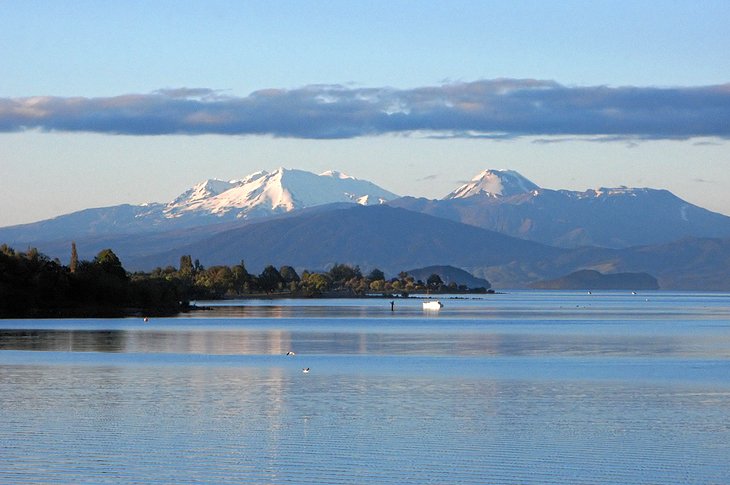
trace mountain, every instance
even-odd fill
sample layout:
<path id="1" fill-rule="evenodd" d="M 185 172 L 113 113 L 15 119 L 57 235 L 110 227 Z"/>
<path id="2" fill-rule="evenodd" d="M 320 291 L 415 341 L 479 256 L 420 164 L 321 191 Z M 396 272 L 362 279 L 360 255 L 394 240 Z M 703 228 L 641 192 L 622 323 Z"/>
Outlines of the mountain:
<path id="1" fill-rule="evenodd" d="M 557 260 L 566 250 L 521 240 L 471 226 L 401 209 L 384 206 L 355 206 L 311 213 L 293 213 L 285 217 L 263 220 L 213 235 L 209 238 L 154 255 L 125 259 L 120 255 L 127 267 L 144 268 L 178 264 L 181 254 L 190 254 L 206 265 L 217 264 L 236 264 L 243 259 L 250 271 L 261 271 L 265 265 L 291 265 L 298 269 L 321 270 L 337 263 L 359 265 L 364 271 L 377 267 L 392 276 L 405 269 L 433 265 L 450 265 L 465 269 L 511 264 L 518 280 L 535 280 L 530 274 L 520 274 L 520 267 L 532 264 L 539 265 L 540 260 Z"/>
<path id="2" fill-rule="evenodd" d="M 332 203 L 381 204 L 398 196 L 368 181 L 362 180 L 334 171 L 329 171 L 318 175 L 305 171 L 280 168 L 270 173 L 265 171 L 253 173 L 239 180 L 226 181 L 211 179 L 201 182 L 168 203 L 153 203 L 136 206 L 127 204 L 112 207 L 88 209 L 39 222 L 0 228 L 0 242 L 21 247 L 43 241 L 67 241 L 89 237 L 97 238 L 111 235 L 153 233 L 217 224 L 238 222 Z"/>
<path id="3" fill-rule="evenodd" d="M 259 219 L 333 203 L 345 203 L 366 205 L 387 203 L 393 206 L 444 218 L 544 244 L 569 248 L 588 246 L 616 248 L 667 243 L 688 237 L 730 238 L 730 217 L 708 211 L 684 201 L 667 191 L 647 188 L 604 188 L 581 191 L 556 190 L 541 188 L 513 170 L 485 170 L 441 200 L 431 200 L 397 196 L 369 182 L 332 171 L 318 175 L 305 171 L 280 168 L 272 172 L 260 171 L 238 180 L 225 181 L 213 179 L 206 180 L 189 189 L 170 202 L 89 209 L 30 224 L 0 228 L 0 242 L 17 247 L 40 246 L 53 240 L 58 245 L 89 238 L 100 240 L 110 236 L 159 233 L 178 230 L 190 230 L 201 226 L 233 227 Z"/>
<path id="4" fill-rule="evenodd" d="M 266 265 L 293 265 L 297 269 L 321 270 L 337 263 L 358 264 L 364 271 L 377 267 L 391 275 L 410 268 L 450 265 L 487 280 L 496 288 L 522 288 L 538 281 L 555 279 L 580 270 L 593 270 L 605 273 L 647 273 L 654 276 L 662 289 L 730 290 L 730 218 L 694 206 L 663 190 L 620 188 L 579 191 L 541 189 L 514 171 L 485 171 L 441 200 L 402 198 L 381 204 L 394 195 L 368 182 L 334 172 L 317 175 L 302 171 L 281 169 L 271 173 L 259 172 L 235 181 L 206 180 L 166 204 L 126 205 L 82 211 L 37 223 L 0 229 L 0 241 L 21 250 L 33 245 L 46 255 L 68 261 L 72 239 L 76 242 L 80 258 L 90 259 L 103 248 L 113 248 L 128 270 L 149 270 L 157 266 L 177 265 L 182 255 L 189 254 L 206 265 L 239 263 L 243 259 L 251 271 L 258 272 Z"/>
<path id="5" fill-rule="evenodd" d="M 710 238 L 686 238 L 670 243 L 630 248 L 620 251 L 619 257 L 598 258 L 592 268 L 605 272 L 645 272 L 657 277 L 661 289 L 713 290 L 730 290 L 730 239 Z"/>
<path id="6" fill-rule="evenodd" d="M 524 288 L 538 281 L 555 279 L 580 270 L 593 270 L 605 273 L 648 273 L 656 278 L 661 289 L 730 290 L 730 239 L 689 238 L 667 244 L 617 249 L 586 247 L 570 249 L 553 247 L 508 236 L 469 225 L 383 205 L 369 206 L 334 207 L 311 212 L 295 212 L 273 219 L 263 219 L 244 226 L 222 231 L 189 244 L 176 245 L 167 251 L 131 257 L 125 254 L 118 255 L 128 269 L 149 269 L 156 266 L 177 265 L 181 255 L 189 254 L 207 266 L 218 264 L 237 264 L 243 259 L 249 271 L 259 272 L 267 265 L 291 265 L 298 270 L 324 270 L 336 263 L 359 265 L 365 272 L 377 267 L 390 276 L 411 268 L 446 265 L 456 267 L 489 281 L 495 289 Z"/>
<path id="7" fill-rule="evenodd" d="M 273 172 L 259 171 L 242 179 L 228 182 L 217 180 L 208 180 L 192 188 L 167 205 L 163 210 L 165 217 L 172 218 L 183 217 L 187 215 L 199 215 L 235 218 L 257 217 L 286 212 L 309 207 L 339 202 L 349 202 L 364 205 L 380 204 L 398 197 L 370 182 L 362 180 L 334 171 L 329 171 L 318 175 L 305 171 L 280 168 Z"/>
<path id="8" fill-rule="evenodd" d="M 687 237 L 730 238 L 730 217 L 708 211 L 681 199 L 668 191 L 648 188 L 603 188 L 583 191 L 553 190 L 540 187 L 513 171 L 486 170 L 439 201 L 406 197 L 390 201 L 389 205 L 457 221 L 520 238 L 560 247 L 573 248 L 583 246 L 618 248 L 666 243 Z"/>
<path id="9" fill-rule="evenodd" d="M 236 264 L 244 260 L 249 271 L 258 273 L 267 265 L 293 265 L 298 271 L 327 269 L 337 262 L 358 265 L 365 271 L 377 267 L 391 276 L 408 269 L 429 266 L 454 266 L 489 281 L 497 289 L 524 288 L 538 281 L 555 279 L 576 271 L 588 269 L 608 273 L 647 273 L 655 276 L 661 289 L 706 290 L 730 290 L 730 239 L 689 238 L 665 244 L 618 249 L 587 247 L 570 249 L 553 247 L 512 237 L 458 222 L 387 206 L 361 206 L 354 204 L 333 204 L 237 223 L 225 223 L 161 232 L 97 236 L 76 240 L 81 259 L 91 259 L 100 249 L 112 247 L 127 270 L 150 270 L 156 266 L 178 265 L 182 255 L 188 254 L 205 265 Z M 68 262 L 71 241 L 57 242 L 55 246 L 38 246 L 46 254 Z"/>
<path id="10" fill-rule="evenodd" d="M 482 196 L 495 198 L 512 196 L 531 192 L 540 188 L 536 185 L 515 171 L 509 170 L 484 170 L 478 174 L 469 182 L 463 185 L 445 197 L 446 200 L 453 199 L 461 199 L 476 196 Z"/>
<path id="11" fill-rule="evenodd" d="M 476 277 L 464 270 L 451 266 L 438 265 L 440 266 L 430 266 L 422 268 L 406 270 L 405 272 L 416 280 L 426 282 L 431 275 L 437 274 L 446 285 L 453 283 L 457 285 L 464 285 L 470 288 L 482 288 L 489 289 L 491 286 L 490 282 L 485 279 Z"/>
<path id="12" fill-rule="evenodd" d="M 546 289 L 560 289 L 585 290 L 590 289 L 599 290 L 655 290 L 659 288 L 657 279 L 647 273 L 620 273 L 604 274 L 594 270 L 580 270 L 560 278 L 536 282 L 530 285 L 531 288 Z"/>

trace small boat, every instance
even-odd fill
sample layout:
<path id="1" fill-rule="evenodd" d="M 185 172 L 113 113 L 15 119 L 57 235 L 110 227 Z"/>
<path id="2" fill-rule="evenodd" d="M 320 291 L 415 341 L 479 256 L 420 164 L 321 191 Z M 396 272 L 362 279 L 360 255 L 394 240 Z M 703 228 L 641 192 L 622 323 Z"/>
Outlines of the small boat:
<path id="1" fill-rule="evenodd" d="M 422 303 L 423 310 L 433 310 L 437 311 L 441 309 L 443 305 L 440 301 L 436 300 L 430 300 L 432 301 L 427 301 Z"/>

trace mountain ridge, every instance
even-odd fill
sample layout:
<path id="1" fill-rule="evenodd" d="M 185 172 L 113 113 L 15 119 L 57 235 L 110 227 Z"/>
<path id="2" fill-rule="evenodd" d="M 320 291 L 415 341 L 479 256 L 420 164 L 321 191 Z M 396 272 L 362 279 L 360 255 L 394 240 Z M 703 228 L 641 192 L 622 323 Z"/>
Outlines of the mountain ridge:
<path id="1" fill-rule="evenodd" d="M 392 206 L 425 213 L 495 231 L 511 236 L 560 247 L 597 246 L 611 248 L 623 248 L 641 245 L 666 243 L 685 237 L 730 237 L 730 217 L 709 211 L 683 200 L 664 189 L 618 187 L 593 189 L 583 191 L 557 190 L 542 188 L 512 171 L 493 171 L 487 170 L 477 175 L 472 181 L 441 199 L 416 198 L 407 196 L 388 202 Z"/>
<path id="2" fill-rule="evenodd" d="M 369 181 L 359 179 L 331 169 L 319 175 L 301 170 L 280 168 L 271 172 L 261 170 L 236 180 L 207 179 L 186 190 L 168 203 L 150 203 L 138 205 L 124 204 L 113 206 L 86 209 L 40 221 L 0 228 L 0 241 L 12 245 L 18 245 L 67 238 L 95 237 L 116 234 L 132 234 L 173 230 L 270 216 L 335 203 L 380 204 L 399 197 Z"/>
<path id="3" fill-rule="evenodd" d="M 38 223 L 0 228 L 0 242 L 21 248 L 34 246 L 51 257 L 68 258 L 71 242 L 75 240 L 81 258 L 90 258 L 101 249 L 113 248 L 130 270 L 148 270 L 155 266 L 177 265 L 181 254 L 191 254 L 209 264 L 237 264 L 243 259 L 252 265 L 285 264 L 317 271 L 337 262 L 379 267 L 394 272 L 427 266 L 450 265 L 491 281 L 496 288 L 524 287 L 535 281 L 553 279 L 585 268 L 605 273 L 646 272 L 657 278 L 662 289 L 730 289 L 730 218 L 699 208 L 662 189 L 616 187 L 573 191 L 539 188 L 513 171 L 483 171 L 448 198 L 434 200 L 403 197 L 386 202 L 374 192 L 364 195 L 343 187 L 358 180 L 335 171 L 321 175 L 283 169 L 275 176 L 262 170 L 237 181 L 206 180 L 189 189 L 168 204 L 124 205 L 81 211 Z M 301 208 L 286 207 L 289 202 L 304 206 L 313 203 L 319 184 L 288 197 L 280 187 L 295 187 L 298 179 L 325 180 L 338 188 L 337 202 Z M 234 207 L 212 215 L 209 210 L 224 193 L 237 189 L 228 200 L 239 200 L 239 208 L 254 200 L 266 217 L 256 217 L 252 209 L 239 218 Z M 166 214 L 164 209 L 177 210 L 178 214 Z"/>

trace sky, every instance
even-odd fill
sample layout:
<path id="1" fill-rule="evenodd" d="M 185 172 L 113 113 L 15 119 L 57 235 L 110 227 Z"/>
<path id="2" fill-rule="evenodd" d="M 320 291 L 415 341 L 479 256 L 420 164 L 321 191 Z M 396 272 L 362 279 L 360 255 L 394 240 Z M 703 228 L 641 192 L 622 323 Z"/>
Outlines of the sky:
<path id="1" fill-rule="evenodd" d="M 170 201 L 196 183 L 209 178 L 236 179 L 256 171 L 287 167 L 319 173 L 333 168 L 400 194 L 440 199 L 485 168 L 514 169 L 543 188 L 580 190 L 624 185 L 667 189 L 692 203 L 730 216 L 730 38 L 727 34 L 730 2 L 720 1 L 398 1 L 155 1 L 0 1 L 0 226 L 32 222 L 91 207 Z"/>

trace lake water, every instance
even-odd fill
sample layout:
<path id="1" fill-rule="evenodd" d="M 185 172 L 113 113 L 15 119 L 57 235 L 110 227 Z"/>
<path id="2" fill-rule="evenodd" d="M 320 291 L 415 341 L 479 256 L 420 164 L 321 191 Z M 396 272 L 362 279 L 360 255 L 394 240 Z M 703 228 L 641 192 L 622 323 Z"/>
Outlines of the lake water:
<path id="1" fill-rule="evenodd" d="M 285 300 L 212 303 L 214 309 L 165 319 L 0 320 L 0 483 L 239 483 L 262 484 L 377 484 L 730 483 L 730 295 L 716 293 L 513 292 L 468 299 L 445 299 L 441 312 L 424 312 L 418 299 L 395 300 L 394 312 L 387 300 Z"/>

